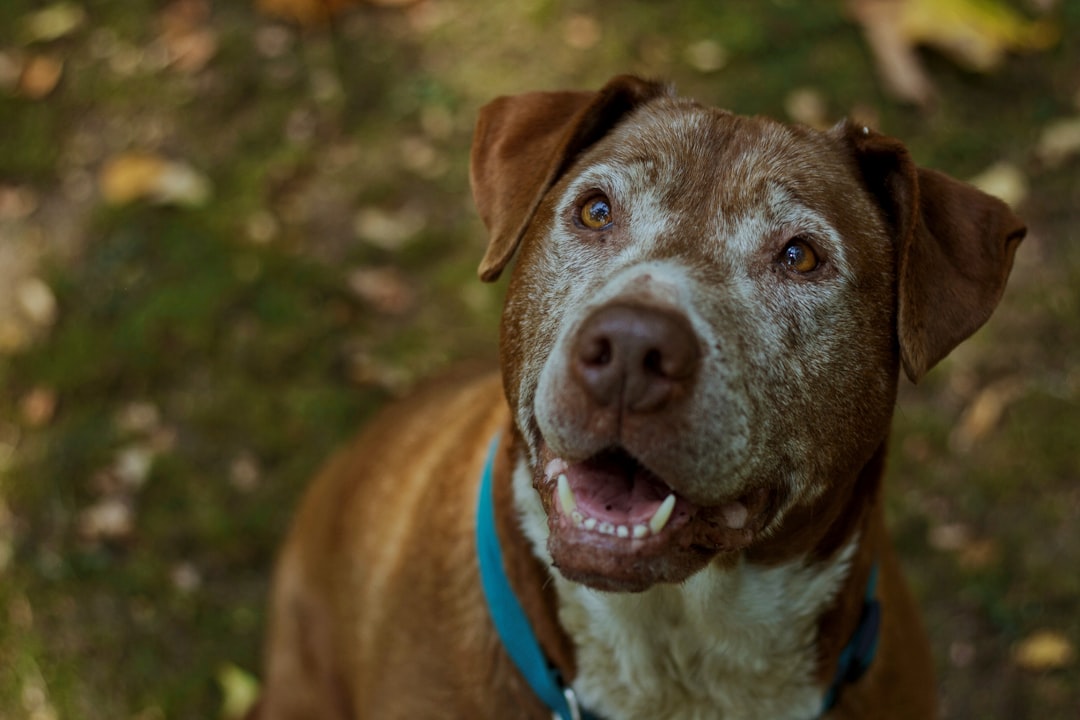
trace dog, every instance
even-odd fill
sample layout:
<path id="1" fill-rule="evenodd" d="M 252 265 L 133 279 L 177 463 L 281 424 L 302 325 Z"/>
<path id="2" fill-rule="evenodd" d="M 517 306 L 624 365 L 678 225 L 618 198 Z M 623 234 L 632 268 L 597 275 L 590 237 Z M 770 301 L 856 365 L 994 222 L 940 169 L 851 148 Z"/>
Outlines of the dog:
<path id="1" fill-rule="evenodd" d="M 882 477 L 899 373 L 915 381 L 985 322 L 1001 297 L 1024 226 L 1004 203 L 941 173 L 917 167 L 901 142 L 849 121 L 824 132 L 705 107 L 656 82 L 620 75 L 596 92 L 540 92 L 496 99 L 480 111 L 471 154 L 471 186 L 490 239 L 478 273 L 491 282 L 515 259 L 501 323 L 499 370 L 436 381 L 388 410 L 319 474 L 298 511 L 275 573 L 263 694 L 252 715 L 261 720 L 471 718 L 770 718 L 933 718 L 937 701 L 929 645 L 883 520 Z"/>

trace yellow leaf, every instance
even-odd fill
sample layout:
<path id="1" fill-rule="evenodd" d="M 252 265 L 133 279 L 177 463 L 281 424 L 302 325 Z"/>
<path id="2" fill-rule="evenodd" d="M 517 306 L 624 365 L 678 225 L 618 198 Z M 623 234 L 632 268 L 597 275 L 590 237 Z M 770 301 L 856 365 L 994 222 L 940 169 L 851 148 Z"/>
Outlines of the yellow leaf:
<path id="1" fill-rule="evenodd" d="M 168 160 L 156 154 L 136 152 L 128 152 L 115 156 L 105 163 L 99 177 L 99 185 L 102 196 L 108 204 L 121 205 L 141 199 L 147 199 L 163 204 L 196 206 L 204 204 L 210 197 L 210 183 L 205 177 L 185 163 Z"/>
<path id="2" fill-rule="evenodd" d="M 1007 5 L 995 0 L 906 0 L 901 18 L 902 32 L 915 44 L 927 44 L 938 48 L 969 69 L 984 72 L 990 71 L 999 64 L 1007 52 L 1015 50 L 1044 50 L 1056 43 L 1059 33 L 1056 25 L 1044 20 L 1028 20 Z"/>
<path id="3" fill-rule="evenodd" d="M 87 18 L 86 12 L 81 6 L 71 2 L 59 2 L 24 17 L 21 22 L 21 34 L 20 39 L 25 43 L 46 42 L 58 39 L 70 34 L 81 27 L 85 22 Z"/>
<path id="4" fill-rule="evenodd" d="M 217 680 L 223 696 L 221 717 L 225 720 L 233 720 L 243 717 L 256 701 L 259 693 L 259 686 L 257 680 L 249 673 L 230 663 L 220 667 L 217 674 Z"/>
<path id="5" fill-rule="evenodd" d="M 1071 642 L 1060 633 L 1050 630 L 1042 630 L 1034 633 L 1023 640 L 1013 649 L 1013 661 L 1019 666 L 1025 669 L 1035 671 L 1042 671 L 1058 669 L 1065 667 L 1072 663 L 1075 655 L 1075 650 Z"/>

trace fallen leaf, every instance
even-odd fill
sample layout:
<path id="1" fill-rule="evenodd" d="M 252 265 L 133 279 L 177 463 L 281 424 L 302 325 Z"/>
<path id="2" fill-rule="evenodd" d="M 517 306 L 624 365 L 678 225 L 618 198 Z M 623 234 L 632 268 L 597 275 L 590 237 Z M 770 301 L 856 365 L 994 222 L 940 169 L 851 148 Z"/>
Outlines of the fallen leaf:
<path id="1" fill-rule="evenodd" d="M 145 484 L 154 461 L 156 453 L 148 446 L 139 444 L 126 447 L 119 451 L 113 463 L 113 472 L 127 490 L 137 490 Z"/>
<path id="2" fill-rule="evenodd" d="M 963 453 L 970 451 L 976 443 L 998 425 L 1007 406 L 1023 396 L 1026 386 L 1023 380 L 1015 377 L 1009 377 L 994 383 L 980 391 L 969 404 L 950 436 L 949 441 L 950 447 L 954 452 Z"/>
<path id="3" fill-rule="evenodd" d="M 64 67 L 62 59 L 54 55 L 35 55 L 28 58 L 23 65 L 16 89 L 19 95 L 32 100 L 40 100 L 50 95 L 57 86 L 62 76 Z"/>
<path id="4" fill-rule="evenodd" d="M 135 152 L 127 152 L 107 160 L 99 175 L 99 189 L 104 200 L 111 205 L 124 205 L 140 199 L 147 199 L 160 204 L 190 206 L 201 206 L 209 200 L 211 189 L 208 179 L 185 163 L 169 160 L 156 154 Z"/>
<path id="5" fill-rule="evenodd" d="M 849 11 L 863 29 L 886 88 L 900 100 L 927 106 L 934 96 L 933 86 L 923 69 L 915 51 L 917 46 L 928 45 L 940 50 L 962 66 L 977 72 L 989 72 L 995 69 L 1009 52 L 1045 50 L 1056 43 L 1060 35 L 1059 27 L 1048 19 L 1030 20 L 999 0 L 848 0 Z"/>
<path id="6" fill-rule="evenodd" d="M 1000 555 L 998 544 L 991 538 L 984 538 L 970 541 L 959 550 L 957 560 L 960 567 L 969 571 L 978 571 L 993 567 L 998 563 Z"/>
<path id="7" fill-rule="evenodd" d="M 1071 642 L 1059 632 L 1051 630 L 1040 630 L 1028 636 L 1013 648 L 1013 659 L 1016 665 L 1027 670 L 1036 671 L 1043 671 L 1061 669 L 1071 664 L 1075 656 L 1075 649 Z"/>
<path id="8" fill-rule="evenodd" d="M 421 211 L 410 205 L 393 212 L 374 206 L 361 208 L 357 213 L 354 220 L 354 230 L 359 238 L 372 245 L 385 250 L 394 251 L 401 249 L 411 239 L 425 227 L 425 220 Z"/>
<path id="9" fill-rule="evenodd" d="M 222 717 L 228 720 L 238 719 L 244 717 L 257 700 L 259 692 L 259 685 L 254 676 L 233 664 L 229 663 L 220 667 L 216 677 L 223 696 L 222 707 Z"/>
<path id="10" fill-rule="evenodd" d="M 935 549 L 954 552 L 963 549 L 970 541 L 970 529 L 962 523 L 946 523 L 930 527 L 928 531 L 928 543 Z"/>
<path id="11" fill-rule="evenodd" d="M 62 38 L 74 32 L 84 24 L 87 18 L 86 12 L 83 7 L 72 2 L 59 2 L 25 16 L 21 19 L 20 39 L 25 45 L 37 42 L 46 42 Z"/>
<path id="12" fill-rule="evenodd" d="M 602 34 L 602 27 L 599 21 L 593 16 L 582 14 L 575 14 L 568 17 L 564 22 L 562 28 L 564 42 L 570 47 L 580 50 L 587 50 L 596 46 L 600 41 Z"/>
<path id="13" fill-rule="evenodd" d="M 827 101 L 821 92 L 813 88 L 798 88 L 787 95 L 784 104 L 786 113 L 794 121 L 814 128 L 823 129 L 829 126 L 828 117 Z"/>
<path id="14" fill-rule="evenodd" d="M 186 73 L 194 73 L 205 67 L 218 51 L 218 40 L 216 31 L 206 23 L 210 16 L 210 4 L 205 0 L 174 0 L 161 12 L 160 19 L 162 31 L 158 40 L 166 54 L 166 63 L 176 69 Z"/>
<path id="15" fill-rule="evenodd" d="M 691 44 L 686 48 L 684 56 L 688 64 L 697 71 L 704 73 L 712 73 L 721 69 L 728 63 L 728 54 L 725 48 L 719 43 L 710 39 L 706 39 Z"/>
<path id="16" fill-rule="evenodd" d="M 131 506 L 125 499 L 118 497 L 106 497 L 79 513 L 77 527 L 79 535 L 90 542 L 124 540 L 130 537 L 134 529 L 134 518 Z"/>
<path id="17" fill-rule="evenodd" d="M 369 303 L 380 312 L 391 315 L 399 315 L 408 311 L 414 304 L 414 292 L 402 274 L 393 267 L 383 267 L 381 268 L 366 268 L 353 271 L 348 278 L 349 287 L 361 298 Z"/>
<path id="18" fill-rule="evenodd" d="M 230 485 L 238 491 L 246 494 L 255 490 L 259 485 L 261 474 L 257 458 L 251 452 L 245 451 L 236 456 L 230 465 L 229 475 Z"/>
<path id="19" fill-rule="evenodd" d="M 1045 127 L 1041 134 L 1036 147 L 1036 156 L 1043 162 L 1051 167 L 1058 166 L 1074 156 L 1080 154 L 1080 116 L 1056 121 Z"/>
<path id="20" fill-rule="evenodd" d="M 31 428 L 40 428 L 45 426 L 53 419 L 58 403 L 58 394 L 54 389 L 40 386 L 31 390 L 21 398 L 19 405 L 20 415 L 24 423 Z"/>
<path id="21" fill-rule="evenodd" d="M 18 305 L 26 319 L 33 325 L 39 328 L 51 327 L 56 321 L 58 314 L 58 304 L 55 296 L 50 286 L 38 277 L 29 277 L 20 281 L 15 290 L 15 295 Z"/>
<path id="22" fill-rule="evenodd" d="M 1001 161 L 988 168 L 977 176 L 970 179 L 970 183 L 981 190 L 1000 199 L 1010 206 L 1015 207 L 1021 204 L 1027 196 L 1028 188 L 1027 178 L 1019 167 L 1009 162 Z"/>
<path id="23" fill-rule="evenodd" d="M 905 10 L 902 20 L 904 33 L 914 41 L 936 47 L 970 70 L 981 72 L 989 72 L 995 69 L 1009 51 L 1044 50 L 1050 48 L 1057 42 L 1060 34 L 1055 24 L 1045 20 L 1029 20 L 1007 4 L 996 0 L 904 0 Z"/>
<path id="24" fill-rule="evenodd" d="M 190 594 L 199 588 L 202 584 L 202 575 L 196 566 L 189 562 L 181 562 L 173 567 L 170 572 L 170 579 L 174 587 L 180 592 L 184 594 Z"/>
<path id="25" fill-rule="evenodd" d="M 37 195 L 29 188 L 20 186 L 0 185 L 0 221 L 9 220 L 20 220 L 29 217 L 37 208 L 39 203 Z"/>

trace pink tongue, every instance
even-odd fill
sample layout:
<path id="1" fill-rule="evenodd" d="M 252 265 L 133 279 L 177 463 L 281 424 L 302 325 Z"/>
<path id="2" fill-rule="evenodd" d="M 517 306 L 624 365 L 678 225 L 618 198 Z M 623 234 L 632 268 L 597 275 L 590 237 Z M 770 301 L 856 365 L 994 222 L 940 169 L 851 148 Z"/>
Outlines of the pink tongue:
<path id="1" fill-rule="evenodd" d="M 585 516 L 621 525 L 647 523 L 665 499 L 672 491 L 652 473 L 631 463 L 606 460 L 593 459 L 572 465 L 565 471 L 579 508 Z"/>

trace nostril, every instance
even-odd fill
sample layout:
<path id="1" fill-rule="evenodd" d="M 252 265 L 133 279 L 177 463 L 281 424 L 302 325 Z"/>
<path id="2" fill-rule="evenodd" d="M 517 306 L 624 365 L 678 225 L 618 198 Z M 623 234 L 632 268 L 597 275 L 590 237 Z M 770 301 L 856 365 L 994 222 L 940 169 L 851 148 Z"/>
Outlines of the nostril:
<path id="1" fill-rule="evenodd" d="M 648 350 L 645 354 L 643 360 L 643 368 L 647 374 L 655 376 L 663 377 L 667 375 L 663 366 L 663 356 L 660 350 L 654 348 Z"/>
<path id="2" fill-rule="evenodd" d="M 593 338 L 586 343 L 581 353 L 581 359 L 586 365 L 599 367 L 607 365 L 611 363 L 613 354 L 612 343 L 609 338 L 601 336 Z"/>

